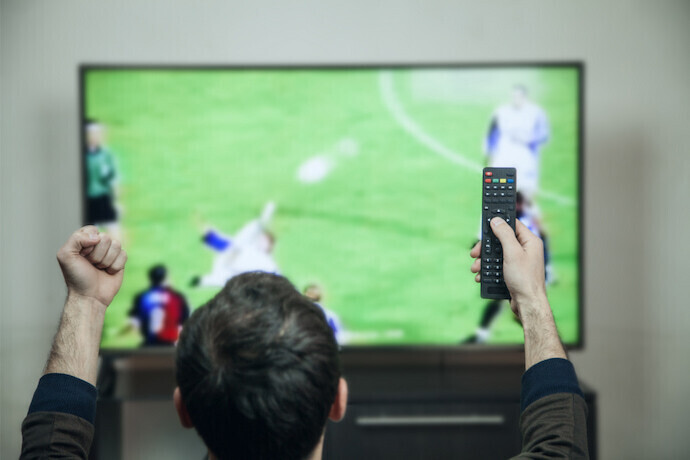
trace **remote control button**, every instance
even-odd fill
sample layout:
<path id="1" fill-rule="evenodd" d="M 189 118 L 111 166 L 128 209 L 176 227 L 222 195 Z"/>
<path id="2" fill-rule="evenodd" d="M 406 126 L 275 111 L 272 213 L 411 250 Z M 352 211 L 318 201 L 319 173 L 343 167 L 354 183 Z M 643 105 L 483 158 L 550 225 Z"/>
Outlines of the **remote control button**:
<path id="1" fill-rule="evenodd" d="M 495 258 L 494 261 L 496 263 L 500 263 L 502 262 L 502 258 Z"/>
<path id="2" fill-rule="evenodd" d="M 499 246 L 496 247 L 494 252 L 497 254 L 501 254 L 502 252 L 502 248 Z"/>
<path id="3" fill-rule="evenodd" d="M 506 176 L 514 176 L 515 174 L 514 172 L 510 171 L 508 172 L 506 172 Z"/>
<path id="4" fill-rule="evenodd" d="M 490 183 L 493 181 L 490 179 L 485 179 L 485 183 Z"/>
<path id="5" fill-rule="evenodd" d="M 484 262 L 489 263 L 491 263 L 492 259 L 490 258 L 486 258 L 485 257 Z"/>
<path id="6" fill-rule="evenodd" d="M 505 178 L 501 178 L 500 181 L 500 183 L 506 183 L 506 179 Z"/>
<path id="7" fill-rule="evenodd" d="M 490 185 L 486 185 L 485 188 L 486 190 L 490 190 L 491 188 L 491 186 Z"/>
<path id="8" fill-rule="evenodd" d="M 498 197 L 498 192 L 494 192 L 493 195 L 493 197 Z"/>
<path id="9" fill-rule="evenodd" d="M 500 284 L 501 282 L 501 280 L 499 279 L 495 279 L 494 282 L 496 284 Z"/>
<path id="10" fill-rule="evenodd" d="M 499 179 L 495 178 L 491 181 L 494 183 L 499 183 Z"/>
<path id="11" fill-rule="evenodd" d="M 515 188 L 511 185 L 506 186 L 508 187 L 508 190 L 512 190 Z"/>
<path id="12" fill-rule="evenodd" d="M 490 171 L 486 171 L 485 174 L 485 176 L 493 176 L 493 172 Z"/>
<path id="13" fill-rule="evenodd" d="M 506 186 L 505 185 L 501 185 L 500 188 L 501 190 L 505 190 L 506 188 Z"/>
<path id="14" fill-rule="evenodd" d="M 494 190 L 498 190 L 499 188 L 499 186 L 495 185 L 493 187 Z"/>
<path id="15" fill-rule="evenodd" d="M 485 195 L 486 197 L 491 196 L 491 192 L 485 192 Z"/>
<path id="16" fill-rule="evenodd" d="M 497 214 L 502 214 L 504 211 L 502 209 L 498 208 L 492 211 Z"/>
<path id="17" fill-rule="evenodd" d="M 487 205 L 485 205 L 484 208 L 484 210 L 489 210 L 489 206 Z"/>
<path id="18" fill-rule="evenodd" d="M 506 180 L 508 181 L 506 182 L 510 183 L 514 183 L 514 179 L 511 178 Z M 495 182 L 495 179 L 494 180 Z"/>
<path id="19" fill-rule="evenodd" d="M 506 195 L 506 193 L 505 192 L 501 192 L 500 195 L 501 197 L 505 197 Z"/>
<path id="20" fill-rule="evenodd" d="M 501 270 L 502 268 L 502 266 L 500 265 L 495 265 L 494 268 L 496 270 Z"/>
<path id="21" fill-rule="evenodd" d="M 494 276 L 496 277 L 500 277 L 501 275 L 501 273 L 499 272 L 494 272 Z"/>

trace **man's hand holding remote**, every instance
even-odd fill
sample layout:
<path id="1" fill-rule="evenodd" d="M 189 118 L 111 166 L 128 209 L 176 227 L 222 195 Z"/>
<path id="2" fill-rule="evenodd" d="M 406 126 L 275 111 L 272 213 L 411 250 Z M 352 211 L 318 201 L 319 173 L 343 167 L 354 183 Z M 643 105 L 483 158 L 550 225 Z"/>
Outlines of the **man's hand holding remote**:
<path id="1" fill-rule="evenodd" d="M 511 294 L 511 307 L 522 323 L 525 337 L 526 370 L 537 363 L 550 358 L 567 358 L 558 334 L 551 309 L 546 296 L 543 245 L 542 241 L 518 220 L 515 234 L 502 218 L 496 217 L 491 222 L 492 230 L 501 243 L 503 250 L 503 270 L 505 282 Z M 481 256 L 481 241 L 471 251 L 470 256 L 476 259 L 470 270 L 476 274 L 475 281 L 480 282 Z"/>

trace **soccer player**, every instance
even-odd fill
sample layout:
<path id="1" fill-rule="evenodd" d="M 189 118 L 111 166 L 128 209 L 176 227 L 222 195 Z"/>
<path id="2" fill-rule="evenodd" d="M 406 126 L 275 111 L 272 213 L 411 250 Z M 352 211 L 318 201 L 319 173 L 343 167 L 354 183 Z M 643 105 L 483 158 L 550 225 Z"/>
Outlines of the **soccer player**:
<path id="1" fill-rule="evenodd" d="M 228 280 L 238 274 L 253 271 L 261 271 L 269 273 L 280 273 L 272 254 L 275 241 L 274 237 L 268 230 L 268 226 L 276 209 L 275 202 L 268 202 L 259 217 L 248 222 L 240 229 L 234 237 L 225 235 L 213 229 L 209 229 L 204 233 L 202 240 L 206 246 L 216 253 L 210 273 L 192 279 L 192 286 L 213 287 L 223 287 Z"/>
<path id="2" fill-rule="evenodd" d="M 166 285 L 167 271 L 163 265 L 156 265 L 149 270 L 150 287 L 136 296 L 133 306 L 129 313 L 130 321 L 141 333 L 144 338 L 144 345 L 174 345 L 177 341 L 184 322 L 189 318 L 189 309 L 185 296 Z"/>
<path id="3" fill-rule="evenodd" d="M 529 99 L 526 87 L 517 84 L 513 89 L 512 101 L 497 108 L 493 114 L 485 141 L 485 151 L 488 157 L 488 165 L 492 167 L 515 167 L 518 172 L 520 189 L 527 198 L 533 199 L 538 191 L 540 150 L 549 138 L 549 124 L 544 110 Z"/>
<path id="4" fill-rule="evenodd" d="M 117 178 L 116 167 L 113 155 L 104 145 L 105 134 L 103 125 L 95 120 L 88 120 L 85 126 L 86 149 L 85 156 L 85 161 L 87 177 L 87 220 L 94 225 L 101 226 L 116 239 L 121 239 L 121 234 L 118 222 L 118 214 L 114 203 L 116 194 L 116 182 Z"/>
<path id="5" fill-rule="evenodd" d="M 306 297 L 312 301 L 319 307 L 322 309 L 326 317 L 328 324 L 334 332 L 338 344 L 342 345 L 345 339 L 344 334 L 344 329 L 340 320 L 337 314 L 324 307 L 321 303 L 323 295 L 322 288 L 318 285 L 313 283 L 306 286 L 303 292 Z"/>

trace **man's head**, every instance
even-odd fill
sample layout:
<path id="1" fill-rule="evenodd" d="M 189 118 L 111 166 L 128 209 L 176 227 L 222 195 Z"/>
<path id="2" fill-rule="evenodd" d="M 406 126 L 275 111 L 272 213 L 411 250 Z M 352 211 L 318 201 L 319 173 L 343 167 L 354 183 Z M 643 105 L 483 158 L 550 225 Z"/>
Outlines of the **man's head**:
<path id="1" fill-rule="evenodd" d="M 167 271 L 165 266 L 159 264 L 154 266 L 149 270 L 148 274 L 151 286 L 156 287 L 163 285 L 165 281 L 167 275 Z"/>
<path id="2" fill-rule="evenodd" d="M 528 93 L 527 89 L 524 85 L 518 84 L 513 87 L 512 94 L 512 104 L 517 108 L 522 107 L 526 102 L 528 97 Z"/>
<path id="3" fill-rule="evenodd" d="M 276 275 L 255 272 L 236 276 L 210 301 L 196 311 L 186 323 L 178 342 L 175 403 L 183 425 L 195 427 L 211 452 L 219 458 L 266 458 L 305 459 L 320 445 L 327 418 L 338 420 L 344 415 L 347 389 L 340 373 L 337 343 L 321 309 L 298 292 L 287 279 Z"/>
<path id="4" fill-rule="evenodd" d="M 94 120 L 88 120 L 85 124 L 86 143 L 89 151 L 95 151 L 102 147 L 104 139 L 104 130 L 102 125 L 98 121 Z"/>

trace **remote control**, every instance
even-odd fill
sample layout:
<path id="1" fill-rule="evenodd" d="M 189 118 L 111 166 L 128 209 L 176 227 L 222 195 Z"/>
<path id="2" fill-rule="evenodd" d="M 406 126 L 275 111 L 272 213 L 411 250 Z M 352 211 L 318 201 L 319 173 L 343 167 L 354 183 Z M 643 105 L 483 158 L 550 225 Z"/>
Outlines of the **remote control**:
<path id="1" fill-rule="evenodd" d="M 481 297 L 488 299 L 509 299 L 510 295 L 503 278 L 503 256 L 501 244 L 493 233 L 490 222 L 493 217 L 502 217 L 511 227 L 515 232 L 516 206 L 516 192 L 517 188 L 515 168 L 494 168 L 488 167 L 483 169 L 482 182 L 482 231 L 481 254 Z"/>

